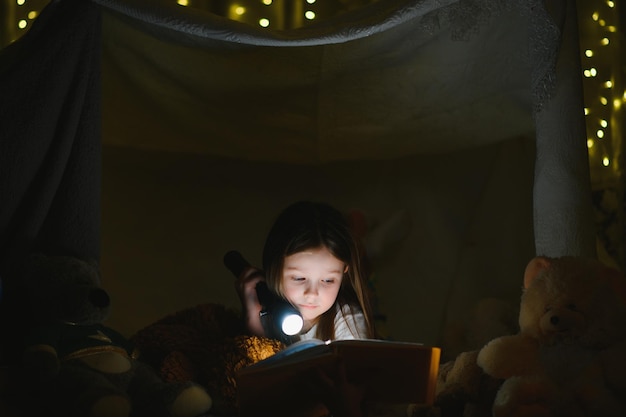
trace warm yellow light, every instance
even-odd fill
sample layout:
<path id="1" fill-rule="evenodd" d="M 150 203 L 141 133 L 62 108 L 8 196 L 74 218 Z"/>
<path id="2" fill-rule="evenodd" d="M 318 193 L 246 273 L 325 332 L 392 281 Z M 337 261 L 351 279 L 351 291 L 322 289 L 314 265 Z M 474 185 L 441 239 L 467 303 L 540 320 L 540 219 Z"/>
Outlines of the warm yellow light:
<path id="1" fill-rule="evenodd" d="M 306 0 L 308 4 L 314 4 L 316 1 L 317 0 Z"/>
<path id="2" fill-rule="evenodd" d="M 17 0 L 16 2 L 18 6 L 21 6 L 25 4 L 25 0 Z"/>
<path id="3" fill-rule="evenodd" d="M 599 18 L 599 14 L 598 12 L 594 12 L 592 15 L 592 19 L 595 21 L 597 21 Z"/>
<path id="4" fill-rule="evenodd" d="M 241 16 L 246 12 L 246 8 L 242 6 L 236 6 L 234 9 L 234 13 L 239 16 Z"/>
<path id="5" fill-rule="evenodd" d="M 608 31 L 613 33 L 617 31 L 617 30 L 616 26 L 610 25 L 611 26 L 607 26 L 606 28 Z"/>
<path id="6" fill-rule="evenodd" d="M 597 74 L 597 70 L 594 68 L 590 68 L 592 69 L 587 69 L 583 71 L 583 75 L 588 78 L 595 77 Z"/>
<path id="7" fill-rule="evenodd" d="M 177 0 L 177 4 L 181 5 L 182 6 L 188 6 L 189 4 L 188 0 Z"/>
<path id="8" fill-rule="evenodd" d="M 38 14 L 37 11 L 30 11 L 27 16 L 28 18 L 28 19 L 32 20 L 36 18 Z"/>
<path id="9" fill-rule="evenodd" d="M 262 0 L 262 3 L 265 5 L 270 5 L 272 4 L 272 0 Z"/>
<path id="10" fill-rule="evenodd" d="M 610 163 L 610 159 L 609 158 L 605 156 L 602 161 L 603 166 L 608 167 Z"/>
<path id="11" fill-rule="evenodd" d="M 602 128 L 606 128 L 608 126 L 608 122 L 606 120 L 602 119 L 600 119 L 599 123 Z"/>
<path id="12" fill-rule="evenodd" d="M 592 148 L 594 144 L 594 140 L 590 138 L 588 138 L 587 141 L 587 146 L 588 148 Z"/>
<path id="13" fill-rule="evenodd" d="M 311 20 L 315 19 L 316 16 L 314 12 L 310 10 L 309 10 L 304 13 L 306 14 L 304 14 L 307 19 Z"/>
<path id="14" fill-rule="evenodd" d="M 606 38 L 602 38 L 601 42 L 600 40 L 601 45 L 605 46 L 609 44 L 610 43 L 609 39 L 605 37 Z"/>
<path id="15" fill-rule="evenodd" d="M 596 132 L 596 136 L 600 139 L 604 137 L 604 131 L 600 129 Z"/>
<path id="16" fill-rule="evenodd" d="M 585 52 L 585 56 L 587 57 L 591 57 L 595 54 L 594 53 L 592 50 L 588 49 Z"/>
<path id="17" fill-rule="evenodd" d="M 612 88 L 613 84 L 612 85 L 612 81 L 609 80 L 604 83 L 604 87 L 608 88 Z"/>
<path id="18" fill-rule="evenodd" d="M 606 21 L 604 19 L 600 19 L 598 22 L 600 26 L 604 26 L 606 25 Z"/>
<path id="19" fill-rule="evenodd" d="M 270 24 L 270 23 L 269 19 L 265 18 L 263 18 L 258 21 L 258 22 L 260 26 L 264 27 L 268 27 Z"/>
<path id="20" fill-rule="evenodd" d="M 599 99 L 602 105 L 607 105 L 608 103 L 608 101 L 606 97 L 600 97 L 600 99 Z"/>
<path id="21" fill-rule="evenodd" d="M 608 0 L 607 3 L 607 5 L 611 8 L 612 8 L 616 5 L 615 4 L 612 0 Z"/>
<path id="22" fill-rule="evenodd" d="M 21 20 L 18 23 L 18 27 L 21 29 L 27 28 L 26 27 L 28 24 L 29 23 L 25 20 Z"/>
<path id="23" fill-rule="evenodd" d="M 589 113 L 589 108 L 586 108 L 585 106 L 584 111 L 584 115 L 588 115 Z"/>
<path id="24" fill-rule="evenodd" d="M 614 99 L 613 101 L 613 105 L 614 109 L 618 110 L 622 107 L 621 106 L 622 103 L 620 99 Z"/>

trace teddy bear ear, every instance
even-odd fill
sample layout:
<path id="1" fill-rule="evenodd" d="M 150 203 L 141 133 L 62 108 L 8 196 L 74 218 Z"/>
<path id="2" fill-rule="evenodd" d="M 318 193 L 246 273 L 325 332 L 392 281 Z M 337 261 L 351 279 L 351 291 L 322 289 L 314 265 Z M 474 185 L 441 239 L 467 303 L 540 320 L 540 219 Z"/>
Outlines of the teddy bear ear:
<path id="1" fill-rule="evenodd" d="M 544 271 L 550 268 L 551 264 L 551 259 L 543 256 L 537 256 L 530 261 L 526 267 L 524 274 L 524 282 L 523 280 L 524 289 L 528 288 L 532 281 L 538 276 L 540 272 Z"/>

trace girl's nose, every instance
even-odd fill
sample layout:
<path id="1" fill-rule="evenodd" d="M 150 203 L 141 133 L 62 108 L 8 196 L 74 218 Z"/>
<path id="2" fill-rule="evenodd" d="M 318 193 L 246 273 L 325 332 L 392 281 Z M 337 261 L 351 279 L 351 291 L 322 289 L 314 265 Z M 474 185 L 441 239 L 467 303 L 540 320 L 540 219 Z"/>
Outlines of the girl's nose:
<path id="1" fill-rule="evenodd" d="M 304 294 L 306 295 L 310 295 L 314 296 L 318 295 L 318 292 L 317 285 L 313 284 L 314 283 L 310 283 L 305 287 Z"/>

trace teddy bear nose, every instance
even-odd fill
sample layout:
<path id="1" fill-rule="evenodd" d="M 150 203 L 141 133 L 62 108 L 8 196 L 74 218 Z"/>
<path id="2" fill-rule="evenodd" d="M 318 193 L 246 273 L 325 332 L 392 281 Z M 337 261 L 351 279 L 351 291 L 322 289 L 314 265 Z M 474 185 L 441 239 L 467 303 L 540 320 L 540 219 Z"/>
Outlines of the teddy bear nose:
<path id="1" fill-rule="evenodd" d="M 110 299 L 106 291 L 99 289 L 92 289 L 89 294 L 89 299 L 92 304 L 97 307 L 100 308 L 108 307 L 110 303 Z"/>

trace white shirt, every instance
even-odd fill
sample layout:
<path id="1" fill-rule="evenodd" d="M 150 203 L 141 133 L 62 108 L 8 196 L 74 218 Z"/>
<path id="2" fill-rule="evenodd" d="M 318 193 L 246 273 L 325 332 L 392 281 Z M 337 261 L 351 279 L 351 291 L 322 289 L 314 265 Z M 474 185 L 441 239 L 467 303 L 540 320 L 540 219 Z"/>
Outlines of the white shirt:
<path id="1" fill-rule="evenodd" d="M 364 315 L 360 308 L 353 306 L 344 305 L 342 315 L 338 306 L 334 321 L 335 335 L 334 340 L 347 339 L 360 339 L 367 338 L 367 327 Z M 315 339 L 318 325 L 314 324 L 307 332 L 300 334 L 300 340 L 306 340 Z"/>

